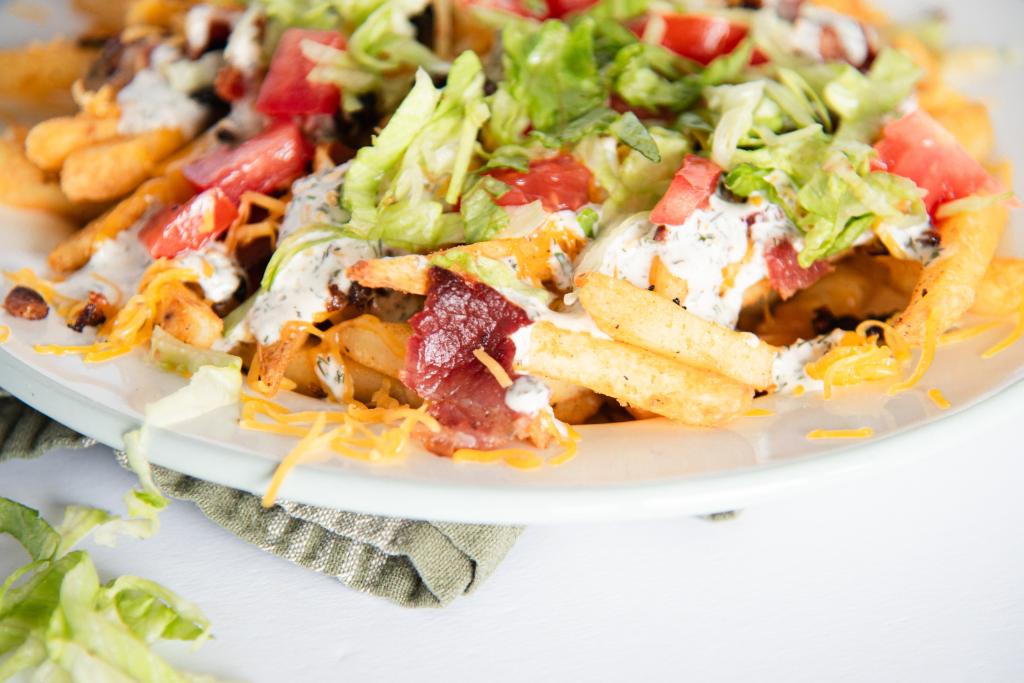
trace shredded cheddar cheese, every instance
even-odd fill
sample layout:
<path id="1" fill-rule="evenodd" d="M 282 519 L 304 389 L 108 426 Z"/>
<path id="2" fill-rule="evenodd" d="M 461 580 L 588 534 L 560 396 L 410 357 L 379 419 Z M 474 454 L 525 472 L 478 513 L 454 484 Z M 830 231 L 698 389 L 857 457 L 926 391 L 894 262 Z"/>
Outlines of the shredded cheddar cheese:
<path id="1" fill-rule="evenodd" d="M 6 325 L 0 325 L 0 345 L 4 344 L 10 339 L 11 335 L 11 329 Z"/>
<path id="2" fill-rule="evenodd" d="M 940 331 L 938 327 L 938 320 L 934 310 L 927 319 L 924 340 L 918 362 L 913 372 L 908 378 L 889 387 L 888 394 L 894 395 L 915 386 L 928 370 L 934 358 Z"/>
<path id="3" fill-rule="evenodd" d="M 395 461 L 407 452 L 413 429 L 419 425 L 431 431 L 438 431 L 440 426 L 433 417 L 427 414 L 425 406 L 417 409 L 401 404 L 388 394 L 389 383 L 385 382 L 372 398 L 373 408 L 358 402 L 350 403 L 345 410 L 327 411 L 290 411 L 282 405 L 260 397 L 243 394 L 240 426 L 246 429 L 301 438 L 300 442 L 293 448 L 279 466 L 263 499 L 264 507 L 272 505 L 279 489 L 288 473 L 296 466 L 313 458 L 334 455 L 370 462 Z M 370 425 L 386 426 L 383 430 L 372 430 Z"/>
<path id="4" fill-rule="evenodd" d="M 990 321 L 958 329 L 943 334 L 939 337 L 938 346 L 944 346 L 968 340 L 978 336 L 1000 325 L 995 321 Z"/>
<path id="5" fill-rule="evenodd" d="M 775 414 L 773 411 L 761 408 L 751 408 L 743 415 L 750 417 L 761 417 L 774 416 Z"/>
<path id="6" fill-rule="evenodd" d="M 544 465 L 544 460 L 536 452 L 522 448 L 518 448 L 487 450 L 468 449 L 464 448 L 455 451 L 452 456 L 453 461 L 458 462 L 493 463 L 502 462 L 518 469 L 536 469 Z"/>
<path id="7" fill-rule="evenodd" d="M 940 389 L 936 388 L 932 388 L 927 393 L 928 396 L 939 409 L 946 410 L 951 407 L 951 403 L 945 398 Z"/>
<path id="8" fill-rule="evenodd" d="M 834 430 L 820 429 L 813 430 L 807 434 L 806 438 L 812 440 L 835 439 L 855 439 L 870 438 L 874 433 L 872 428 L 868 427 L 853 429 L 838 429 Z"/>
<path id="9" fill-rule="evenodd" d="M 242 196 L 239 207 L 238 215 L 228 230 L 225 240 L 226 247 L 232 254 L 240 246 L 264 237 L 269 239 L 271 250 L 276 246 L 279 224 L 287 208 L 287 201 L 252 191 L 245 191 Z M 265 219 L 249 224 L 253 207 L 257 207 L 266 211 L 267 215 Z"/>
<path id="10" fill-rule="evenodd" d="M 837 345 L 816 361 L 806 364 L 805 369 L 808 376 L 823 382 L 823 398 L 830 399 L 834 386 L 848 386 L 895 377 L 899 374 L 899 356 L 909 357 L 909 351 L 895 333 L 891 333 L 893 346 L 878 344 L 877 336 L 866 334 L 872 325 L 861 324 L 855 332 L 847 332 Z"/>
<path id="11" fill-rule="evenodd" d="M 124 300 L 124 294 L 121 288 L 114 282 L 108 278 L 98 273 L 94 272 L 90 275 L 98 281 L 106 285 L 112 289 L 116 297 L 114 301 L 110 303 L 113 308 L 120 308 Z"/>
<path id="12" fill-rule="evenodd" d="M 178 267 L 162 259 L 153 264 L 144 274 L 139 292 L 131 297 L 112 319 L 101 327 L 98 334 L 100 341 L 86 345 L 38 345 L 33 348 L 39 353 L 56 355 L 81 354 L 86 362 L 102 362 L 125 354 L 137 346 L 148 344 L 150 339 L 165 286 L 177 282 L 195 282 L 199 277 L 191 270 Z"/>
<path id="13" fill-rule="evenodd" d="M 804 394 L 806 390 L 803 385 L 799 385 L 794 388 L 792 393 L 794 397 L 799 397 Z"/>
<path id="14" fill-rule="evenodd" d="M 481 347 L 473 350 L 473 354 L 495 378 L 501 388 L 505 389 L 512 386 L 513 382 L 501 364 L 491 356 Z"/>
<path id="15" fill-rule="evenodd" d="M 980 356 L 984 359 L 989 359 L 1007 349 L 1021 338 L 1024 334 L 1024 305 L 1023 303 L 1017 314 L 1017 321 L 1011 333 L 1004 339 L 995 345 L 984 351 Z"/>

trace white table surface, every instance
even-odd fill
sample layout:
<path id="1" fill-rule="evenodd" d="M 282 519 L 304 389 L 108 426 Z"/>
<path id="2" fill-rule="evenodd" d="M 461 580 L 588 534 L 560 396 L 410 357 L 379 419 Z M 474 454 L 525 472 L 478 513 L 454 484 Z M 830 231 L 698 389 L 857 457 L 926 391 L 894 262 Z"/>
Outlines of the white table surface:
<path id="1" fill-rule="evenodd" d="M 1001 430 L 964 437 L 971 445 L 936 454 L 916 466 L 899 466 L 747 509 L 734 521 L 715 523 L 690 518 L 636 523 L 530 528 L 491 578 L 475 593 L 442 610 L 405 610 L 252 548 L 207 520 L 190 504 L 175 501 L 162 516 L 162 529 L 155 538 L 110 549 L 88 546 L 104 576 L 131 573 L 155 579 L 200 604 L 213 621 L 216 638 L 198 651 L 170 648 L 172 659 L 195 670 L 247 681 L 645 681 L 649 680 L 818 682 L 823 681 L 1024 681 L 1024 495 L 1024 451 L 1016 423 Z M 38 460 L 0 464 L 0 494 L 39 508 L 53 519 L 68 502 L 117 509 L 133 478 L 115 464 L 108 449 L 97 447 L 81 453 L 57 452 Z M 10 541 L 0 539 L 0 573 L 5 575 L 22 560 Z"/>

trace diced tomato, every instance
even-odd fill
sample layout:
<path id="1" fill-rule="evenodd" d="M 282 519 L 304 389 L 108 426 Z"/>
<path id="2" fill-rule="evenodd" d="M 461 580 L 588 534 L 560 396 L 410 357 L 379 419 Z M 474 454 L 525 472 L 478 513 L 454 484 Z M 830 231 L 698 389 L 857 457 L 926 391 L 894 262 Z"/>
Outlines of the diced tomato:
<path id="1" fill-rule="evenodd" d="M 552 18 L 559 19 L 571 14 L 585 10 L 596 4 L 597 0 L 547 0 L 547 18 Z"/>
<path id="2" fill-rule="evenodd" d="M 269 70 L 261 86 L 255 106 L 258 111 L 271 116 L 288 116 L 332 113 L 338 109 L 340 94 L 339 88 L 331 84 L 310 82 L 307 77 L 316 64 L 303 55 L 302 42 L 309 41 L 341 49 L 346 45 L 345 37 L 336 31 L 292 28 L 284 32 L 274 53 Z"/>
<path id="3" fill-rule="evenodd" d="M 685 158 L 681 167 L 676 173 L 668 190 L 653 209 L 650 215 L 651 222 L 657 225 L 682 225 L 693 211 L 706 206 L 709 198 L 715 192 L 722 169 L 711 161 L 692 154 Z"/>
<path id="4" fill-rule="evenodd" d="M 665 31 L 661 42 L 663 46 L 680 55 L 704 65 L 708 64 L 716 58 L 731 53 L 747 35 L 748 31 L 743 25 L 731 22 L 724 18 L 694 15 L 668 14 L 661 16 L 665 23 Z M 756 59 L 752 59 L 753 63 L 758 63 Z"/>
<path id="5" fill-rule="evenodd" d="M 587 168 L 570 156 L 565 154 L 531 162 L 528 171 L 524 173 L 513 169 L 501 169 L 490 172 L 491 176 L 510 186 L 510 190 L 494 201 L 501 206 L 517 206 L 540 200 L 545 209 L 552 212 L 567 209 L 576 211 L 589 202 L 592 174 Z"/>
<path id="6" fill-rule="evenodd" d="M 973 159 L 951 134 L 923 110 L 916 110 L 884 126 L 881 139 L 874 146 L 879 155 L 875 167 L 909 179 L 926 192 L 924 200 L 928 212 L 933 215 L 936 208 L 944 203 L 979 193 L 990 194 L 1001 192 L 1001 186 L 977 161 Z"/>
<path id="7" fill-rule="evenodd" d="M 183 172 L 186 178 L 201 191 L 217 186 L 232 199 L 237 202 L 245 191 L 267 193 L 287 187 L 296 179 L 304 174 L 311 155 L 311 151 L 298 126 L 291 122 L 280 122 L 235 148 L 224 148 L 218 149 L 185 166 Z"/>
<path id="8" fill-rule="evenodd" d="M 220 189 L 212 188 L 197 195 L 182 205 L 168 208 L 152 217 L 139 233 L 139 239 L 154 258 L 172 258 L 184 250 L 197 248 L 226 231 L 237 217 L 238 211 L 236 204 Z"/>

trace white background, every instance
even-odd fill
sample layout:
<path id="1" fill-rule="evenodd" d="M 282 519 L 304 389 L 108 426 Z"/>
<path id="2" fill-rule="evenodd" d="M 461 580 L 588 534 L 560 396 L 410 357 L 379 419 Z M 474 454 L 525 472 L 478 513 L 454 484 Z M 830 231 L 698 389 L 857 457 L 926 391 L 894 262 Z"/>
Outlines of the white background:
<path id="1" fill-rule="evenodd" d="M 192 669 L 256 683 L 283 681 L 551 681 L 875 681 L 1024 681 L 1024 495 L 1024 455 L 1017 425 L 1008 423 L 992 433 L 971 435 L 969 448 L 934 454 L 914 465 L 899 465 L 856 480 L 805 491 L 745 510 L 734 521 L 713 523 L 691 518 L 638 523 L 528 528 L 503 564 L 479 590 L 442 610 L 407 610 L 355 592 L 330 579 L 265 554 L 209 522 L 191 505 L 177 501 L 162 515 L 162 529 L 155 538 L 108 549 L 88 546 L 105 578 L 128 572 L 157 580 L 198 603 L 213 621 L 216 638 L 198 652 L 170 649 L 175 661 Z M 119 509 L 121 496 L 134 483 L 103 447 L 77 453 L 53 453 L 37 461 L 11 461 L 0 466 L 0 495 L 16 498 L 58 519 L 61 506 L 75 502 Z M 0 574 L 5 575 L 22 561 L 13 544 L 0 539 Z"/>
<path id="2" fill-rule="evenodd" d="M 1024 450 L 1019 423 L 1007 422 L 987 433 L 966 434 L 948 450 L 857 479 L 790 494 L 787 498 L 746 509 L 737 520 L 717 524 L 686 518 L 642 523 L 530 528 L 487 583 L 444 610 L 409 611 L 351 591 L 334 581 L 260 552 L 209 522 L 193 506 L 178 502 L 162 515 L 163 528 L 154 539 L 109 550 L 90 547 L 104 576 L 132 573 L 158 580 L 200 604 L 212 619 L 217 637 L 200 651 L 167 650 L 174 659 L 192 669 L 256 683 L 276 681 L 519 681 L 523 680 L 622 681 L 670 680 L 711 681 L 1024 681 L 1024 494 Z M 38 461 L 0 465 L 0 493 L 41 509 L 53 520 L 69 502 L 116 509 L 132 480 L 102 447 L 82 453 L 54 453 Z M 1022 0 L 949 3 L 958 34 L 969 40 L 1019 44 Z M 3 19 L 0 43 L 49 34 L 51 27 Z M 11 542 L 0 539 L 0 575 L 21 564 L 21 556 Z M 899 7 L 933 4 L 902 0 Z"/>

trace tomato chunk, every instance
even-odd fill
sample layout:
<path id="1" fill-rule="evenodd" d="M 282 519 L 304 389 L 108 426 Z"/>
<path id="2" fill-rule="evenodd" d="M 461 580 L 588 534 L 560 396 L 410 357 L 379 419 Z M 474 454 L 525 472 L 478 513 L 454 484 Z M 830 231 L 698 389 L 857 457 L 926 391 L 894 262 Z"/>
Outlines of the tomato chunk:
<path id="1" fill-rule="evenodd" d="M 551 212 L 568 209 L 576 211 L 589 202 L 592 174 L 587 168 L 570 156 L 564 154 L 549 158 L 533 161 L 526 173 L 512 169 L 501 169 L 490 172 L 491 176 L 511 187 L 508 191 L 494 201 L 501 206 L 515 206 L 527 204 L 539 200 L 545 209 Z"/>
<path id="2" fill-rule="evenodd" d="M 722 169 L 711 161 L 695 155 L 691 154 L 685 158 L 681 167 L 676 173 L 668 190 L 651 212 L 650 221 L 657 225 L 679 225 L 685 222 L 692 212 L 707 205 L 709 197 L 715 192 Z"/>
<path id="3" fill-rule="evenodd" d="M 743 25 L 730 22 L 725 18 L 694 15 L 667 14 L 662 17 L 665 23 L 665 32 L 661 42 L 663 46 L 679 55 L 697 62 L 705 66 L 718 57 L 731 53 L 746 36 L 748 31 Z"/>
<path id="4" fill-rule="evenodd" d="M 265 193 L 286 188 L 296 179 L 304 174 L 311 155 L 311 151 L 298 126 L 291 122 L 280 122 L 235 148 L 223 148 L 216 150 L 185 166 L 183 172 L 186 178 L 201 191 L 217 186 L 233 200 L 237 202 L 245 191 Z"/>
<path id="5" fill-rule="evenodd" d="M 926 192 L 924 202 L 929 214 L 933 215 L 937 207 L 947 202 L 976 194 L 993 194 L 1001 191 L 1000 183 L 995 179 L 967 152 L 945 128 L 923 110 L 916 110 L 884 126 L 881 139 L 874 146 L 878 154 L 877 166 L 889 172 L 909 179 Z"/>
<path id="6" fill-rule="evenodd" d="M 585 10 L 596 4 L 597 0 L 547 0 L 547 18 L 554 18 L 559 19 L 571 14 Z"/>
<path id="7" fill-rule="evenodd" d="M 154 258 L 171 258 L 188 249 L 195 249 L 224 233 L 238 216 L 237 205 L 219 188 L 212 188 L 195 196 L 183 205 L 168 208 L 153 216 L 140 231 L 139 239 Z"/>
<path id="8" fill-rule="evenodd" d="M 256 110 L 271 116 L 287 116 L 321 114 L 330 114 L 338 109 L 340 94 L 339 88 L 331 84 L 310 82 L 307 77 L 316 65 L 303 54 L 302 44 L 305 40 L 337 48 L 344 48 L 346 44 L 345 38 L 335 31 L 292 28 L 284 32 L 276 49 L 268 72 L 260 88 L 255 105 Z"/>

